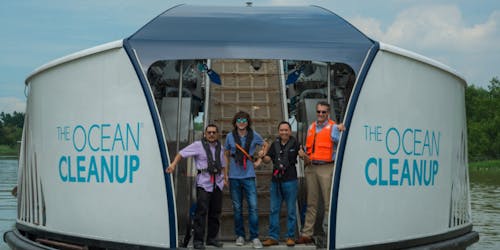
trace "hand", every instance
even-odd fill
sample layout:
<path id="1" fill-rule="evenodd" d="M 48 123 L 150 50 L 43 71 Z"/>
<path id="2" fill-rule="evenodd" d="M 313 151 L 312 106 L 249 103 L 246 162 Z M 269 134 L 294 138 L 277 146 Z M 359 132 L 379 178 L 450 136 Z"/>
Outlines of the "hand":
<path id="1" fill-rule="evenodd" d="M 338 130 L 340 131 L 344 131 L 345 129 L 345 125 L 342 123 L 341 123 L 337 125 Z"/>
<path id="2" fill-rule="evenodd" d="M 224 177 L 224 186 L 227 186 L 225 187 L 229 186 L 229 182 L 228 177 L 226 174 Z"/>
<path id="3" fill-rule="evenodd" d="M 298 152 L 298 153 L 301 158 L 304 158 L 306 155 L 303 149 L 302 145 L 301 144 Z"/>
<path id="4" fill-rule="evenodd" d="M 262 158 L 258 158 L 258 159 L 254 161 L 254 168 L 256 168 L 260 167 L 260 166 L 262 162 Z"/>
<path id="5" fill-rule="evenodd" d="M 304 163 L 306 166 L 310 164 L 311 162 L 310 158 L 309 157 L 304 151 L 302 145 L 300 145 L 299 151 L 298 153 L 300 157 L 300 158 L 304 160 Z"/>
<path id="6" fill-rule="evenodd" d="M 305 167 L 306 166 L 307 166 L 311 164 L 311 162 L 310 158 L 306 155 L 302 158 L 304 162 Z"/>
<path id="7" fill-rule="evenodd" d="M 175 165 L 171 165 L 164 171 L 167 173 L 172 173 L 175 169 Z"/>
<path id="8" fill-rule="evenodd" d="M 258 157 L 261 158 L 265 156 L 265 153 L 263 149 L 258 152 Z"/>

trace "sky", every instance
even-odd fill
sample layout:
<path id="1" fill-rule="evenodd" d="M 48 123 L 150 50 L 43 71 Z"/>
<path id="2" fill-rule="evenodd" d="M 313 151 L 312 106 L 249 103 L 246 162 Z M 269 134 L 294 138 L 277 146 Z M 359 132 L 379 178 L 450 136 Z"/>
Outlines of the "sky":
<path id="1" fill-rule="evenodd" d="M 182 3 L 194 5 L 220 5 L 245 6 L 247 1 L 231 0 L 194 1 L 189 0 L 45 0 L 2 0 L 0 4 L 0 112 L 24 112 L 26 104 L 24 80 L 37 68 L 53 60 L 75 52 L 109 42 L 123 39 L 131 35 L 149 21 L 169 8 Z M 372 39 L 397 46 L 425 56 L 447 65 L 461 74 L 469 84 L 486 89 L 492 77 L 500 77 L 500 1 L 496 0 L 351 0 L 347 1 L 329 0 L 253 0 L 253 6 L 317 5 L 330 10 L 347 20 Z"/>

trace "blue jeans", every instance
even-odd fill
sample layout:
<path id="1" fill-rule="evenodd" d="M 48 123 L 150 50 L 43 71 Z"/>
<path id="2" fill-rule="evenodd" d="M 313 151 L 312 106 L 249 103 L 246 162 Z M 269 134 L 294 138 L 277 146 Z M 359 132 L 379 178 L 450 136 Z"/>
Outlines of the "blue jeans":
<path id="1" fill-rule="evenodd" d="M 290 238 L 294 239 L 295 234 L 296 218 L 296 205 L 298 185 L 297 179 L 284 182 L 278 182 L 272 181 L 270 191 L 271 203 L 271 207 L 269 231 L 269 236 L 276 240 L 280 240 L 280 225 L 279 221 L 281 206 L 282 202 L 285 202 L 287 207 L 287 227 L 286 238 Z"/>
<path id="2" fill-rule="evenodd" d="M 243 193 L 245 193 L 246 198 L 248 206 L 250 235 L 250 241 L 258 237 L 258 219 L 257 198 L 257 194 L 256 187 L 255 178 L 251 178 L 237 179 L 229 178 L 230 186 L 230 192 L 232 201 L 234 216 L 235 232 L 236 236 L 241 236 L 245 238 L 245 233 L 242 210 L 243 197 Z"/>

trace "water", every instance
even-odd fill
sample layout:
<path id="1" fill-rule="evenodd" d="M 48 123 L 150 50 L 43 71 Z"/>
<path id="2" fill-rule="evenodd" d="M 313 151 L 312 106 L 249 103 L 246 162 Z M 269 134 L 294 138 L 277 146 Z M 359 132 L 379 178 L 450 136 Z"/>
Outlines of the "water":
<path id="1" fill-rule="evenodd" d="M 480 241 L 469 248 L 473 250 L 492 249 L 500 249 L 500 171 L 494 172 L 471 172 L 471 202 L 474 230 L 479 232 L 480 236 Z M 14 225 L 16 216 L 16 200 L 11 194 L 12 188 L 16 185 L 17 179 L 17 159 L 12 159 L 0 158 L 0 236 Z M 0 238 L 0 250 L 8 249 L 7 245 Z"/>
<path id="2" fill-rule="evenodd" d="M 500 171 L 486 171 L 482 172 L 470 172 L 471 184 L 471 200 L 472 216 L 474 226 L 474 230 L 479 232 L 480 236 L 480 241 L 469 248 L 474 250 L 485 249 L 500 249 Z"/>
<path id="3" fill-rule="evenodd" d="M 17 199 L 10 194 L 12 190 L 16 184 L 17 180 L 17 170 L 18 160 L 16 159 L 0 158 L 0 250 L 8 249 L 7 245 L 3 241 L 3 233 L 9 230 L 14 225 L 16 216 L 16 205 Z"/>

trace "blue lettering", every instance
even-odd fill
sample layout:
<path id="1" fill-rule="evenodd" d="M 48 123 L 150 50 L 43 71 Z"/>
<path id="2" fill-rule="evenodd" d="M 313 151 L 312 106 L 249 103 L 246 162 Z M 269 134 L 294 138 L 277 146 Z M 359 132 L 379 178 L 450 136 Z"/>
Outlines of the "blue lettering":
<path id="1" fill-rule="evenodd" d="M 136 155 L 130 155 L 130 178 L 129 182 L 132 183 L 133 183 L 133 173 L 137 171 L 139 168 L 140 164 L 140 160 L 138 156 Z"/>
<path id="2" fill-rule="evenodd" d="M 412 186 L 423 186 L 421 185 L 429 186 L 434 185 L 436 177 L 439 171 L 439 162 L 436 160 L 413 159 L 413 163 L 408 159 L 402 160 L 398 158 L 392 158 L 388 159 L 388 165 L 384 168 L 382 164 L 382 158 L 369 157 L 365 165 L 364 174 L 367 183 L 372 186 L 401 186 L 405 185 Z M 130 172 L 132 173 L 139 168 L 139 158 L 133 154 L 130 158 L 131 162 L 133 158 L 138 164 L 128 164 L 131 168 Z M 401 161 L 402 165 L 400 170 L 399 166 Z M 134 170 L 132 171 L 132 166 Z"/>
<path id="3" fill-rule="evenodd" d="M 379 177 L 379 185 L 382 186 L 387 186 L 388 184 L 388 180 L 383 180 L 382 165 L 382 159 L 379 158 L 378 161 Z"/>
<path id="4" fill-rule="evenodd" d="M 413 162 L 413 185 L 417 184 L 416 183 L 416 179 L 417 181 L 418 179 L 419 185 L 422 185 L 422 173 L 421 166 L 419 166 L 416 159 L 414 159 Z"/>
<path id="5" fill-rule="evenodd" d="M 128 166 L 127 167 L 128 161 L 128 156 L 125 156 L 124 163 L 123 176 L 120 176 L 119 172 L 119 160 L 118 156 L 115 156 L 115 167 L 116 179 L 118 183 L 123 183 L 125 182 L 127 178 Z"/>
<path id="6" fill-rule="evenodd" d="M 372 165 L 377 166 L 377 160 L 373 157 L 370 157 L 366 163 L 365 168 L 365 177 L 368 183 L 368 184 L 372 185 L 372 186 L 377 184 L 377 179 L 371 179 L 369 175 L 369 166 Z"/>
<path id="7" fill-rule="evenodd" d="M 403 133 L 402 139 L 403 151 L 404 151 L 406 155 L 410 155 L 414 152 L 407 150 L 405 144 L 406 146 L 406 135 L 409 131 L 411 134 L 412 130 L 409 128 L 407 128 Z"/>
<path id="8" fill-rule="evenodd" d="M 414 151 L 414 155 L 420 156 L 421 154 L 422 156 L 422 152 L 417 152 L 417 148 L 419 148 L 419 144 L 422 142 L 416 138 L 420 138 L 419 137 L 418 135 L 423 131 L 420 129 L 415 129 L 414 132 L 414 147 L 413 145 Z"/>
<path id="9" fill-rule="evenodd" d="M 117 124 L 115 130 L 115 132 L 113 140 L 112 148 L 113 152 L 115 148 L 115 144 L 118 142 L 116 141 L 120 141 L 122 146 L 122 150 L 126 150 L 125 147 L 124 143 L 120 126 L 120 124 Z"/>
<path id="10" fill-rule="evenodd" d="M 365 138 L 364 136 L 366 142 L 368 140 L 369 128 L 371 128 L 367 125 L 362 126 L 365 128 Z"/>
<path id="11" fill-rule="evenodd" d="M 72 163 L 70 155 L 60 156 L 57 168 L 61 182 L 96 183 L 108 182 L 112 184 L 115 180 L 119 183 L 133 183 L 134 177 L 140 168 L 140 157 L 137 155 L 123 155 L 119 153 L 114 155 L 93 155 L 92 152 L 104 152 L 115 151 L 115 148 L 118 152 L 133 150 L 139 151 L 140 147 L 140 131 L 143 124 L 138 122 L 134 123 L 92 124 L 87 127 L 83 125 L 77 125 L 72 128 L 68 126 L 57 126 L 57 140 L 62 141 L 66 139 L 71 141 L 74 151 L 79 152 L 86 152 L 73 156 L 74 160 Z"/>
<path id="12" fill-rule="evenodd" d="M 98 174 L 96 161 L 94 156 L 91 156 L 90 158 L 89 169 L 88 173 L 87 182 L 91 182 L 91 176 L 95 176 L 95 180 L 98 184 L 100 182 Z"/>
<path id="13" fill-rule="evenodd" d="M 429 132 L 430 131 L 426 130 L 424 140 L 422 151 L 422 155 L 425 155 L 425 151 L 427 147 L 427 153 L 430 157 L 431 156 L 433 155 L 432 150 L 430 147 L 430 143 Z"/>
<path id="14" fill-rule="evenodd" d="M 67 182 L 68 178 L 68 176 L 63 175 L 62 168 L 63 163 L 65 163 L 69 170 L 69 163 L 66 157 L 64 156 L 62 156 L 59 161 L 59 173 L 60 177 L 63 182 Z"/>
<path id="15" fill-rule="evenodd" d="M 71 157 L 69 156 L 67 157 L 68 161 L 68 178 L 69 182 L 76 182 L 76 177 L 72 176 L 71 167 Z"/>
<path id="16" fill-rule="evenodd" d="M 73 140 L 73 145 L 76 151 L 80 152 L 84 150 L 86 146 L 86 139 L 87 137 L 86 132 L 82 125 L 77 125 L 73 131 L 73 135 L 72 142 Z M 75 137 L 78 131 L 81 131 L 81 136 L 80 134 L 79 138 L 83 138 L 83 144 L 79 146 L 76 143 L 76 139 Z"/>
<path id="17" fill-rule="evenodd" d="M 114 179 L 113 168 L 113 156 L 110 156 L 110 164 L 107 163 L 106 160 L 105 156 L 101 156 L 101 181 L 104 182 L 104 180 L 105 172 L 108 179 L 109 183 L 113 183 Z"/>
<path id="18" fill-rule="evenodd" d="M 398 185 L 398 181 L 394 178 L 397 174 L 398 176 L 398 169 L 393 166 L 399 163 L 399 160 L 394 158 L 389 160 L 390 169 L 390 173 L 389 177 L 390 181 L 390 186 L 396 186 Z"/>
<path id="19" fill-rule="evenodd" d="M 435 134 L 433 131 L 432 136 L 432 143 L 435 149 L 436 155 L 437 156 L 439 156 L 439 146 L 440 142 L 439 144 L 440 138 L 440 132 L 438 132 L 438 137 L 436 140 Z"/>
<path id="20" fill-rule="evenodd" d="M 409 186 L 413 185 L 410 177 L 409 165 L 408 160 L 405 159 L 403 165 L 402 173 L 401 175 L 400 184 L 398 184 L 402 186 L 405 179 L 406 179 Z"/>
<path id="21" fill-rule="evenodd" d="M 428 186 L 431 182 L 432 175 L 430 167 L 430 163 L 429 166 L 429 168 L 427 168 L 427 161 L 423 160 L 421 160 L 421 164 L 423 169 L 424 183 L 424 185 Z M 428 176 L 425 174 L 428 173 Z"/>
<path id="22" fill-rule="evenodd" d="M 433 176 L 432 181 L 432 185 L 434 185 L 434 181 L 436 174 L 437 176 L 439 166 L 438 166 L 439 164 L 437 160 L 433 160 L 435 161 L 432 161 L 432 171 L 433 175 L 432 173 Z"/>
<path id="23" fill-rule="evenodd" d="M 137 150 L 138 152 L 140 143 L 139 144 L 140 134 L 140 123 L 137 123 L 137 132 L 135 136 L 129 123 L 127 123 L 127 128 L 126 132 L 127 140 L 127 151 L 128 149 L 129 141 L 129 137 L 133 142 L 136 150 Z"/>
<path id="24" fill-rule="evenodd" d="M 69 132 L 71 127 L 65 126 L 57 126 L 57 138 L 59 141 L 72 139 L 73 148 L 78 152 L 86 150 L 88 146 L 91 151 L 96 152 L 100 151 L 105 152 L 113 151 L 121 146 L 121 150 L 127 151 L 133 148 L 138 152 L 140 149 L 140 132 L 142 124 L 138 122 L 133 124 L 129 123 L 121 124 L 120 123 L 114 124 L 114 131 L 110 130 L 112 124 L 107 123 L 105 124 L 92 124 L 87 128 L 82 125 L 76 125 L 73 129 L 72 134 Z M 122 130 L 123 125 L 124 126 L 125 131 Z"/>
<path id="25" fill-rule="evenodd" d="M 85 166 L 81 163 L 85 161 L 85 156 L 77 156 L 77 181 L 80 182 L 85 182 L 85 178 L 81 176 L 81 173 L 85 171 Z"/>
<path id="26" fill-rule="evenodd" d="M 94 128 L 98 128 L 100 127 L 96 124 L 94 124 L 89 128 L 88 135 L 88 143 L 91 150 L 95 152 L 98 151 L 99 151 L 100 148 L 98 147 L 94 147 L 91 142 L 92 135 L 92 131 Z"/>
<path id="27" fill-rule="evenodd" d="M 400 135 L 396 128 L 392 127 L 387 131 L 385 140 L 386 142 L 386 148 L 388 152 L 392 155 L 393 155 L 397 154 L 400 148 Z M 389 136 L 390 136 L 392 131 L 395 136 L 397 136 L 397 139 L 391 141 L 396 141 L 397 143 L 396 148 L 392 150 L 390 149 L 389 144 L 390 141 Z"/>
<path id="28" fill-rule="evenodd" d="M 108 148 L 110 147 L 105 147 L 105 142 L 106 140 L 112 138 L 106 133 L 105 128 L 109 128 L 110 126 L 110 124 L 102 124 L 101 127 L 101 150 L 106 152 L 111 150 Z"/>

